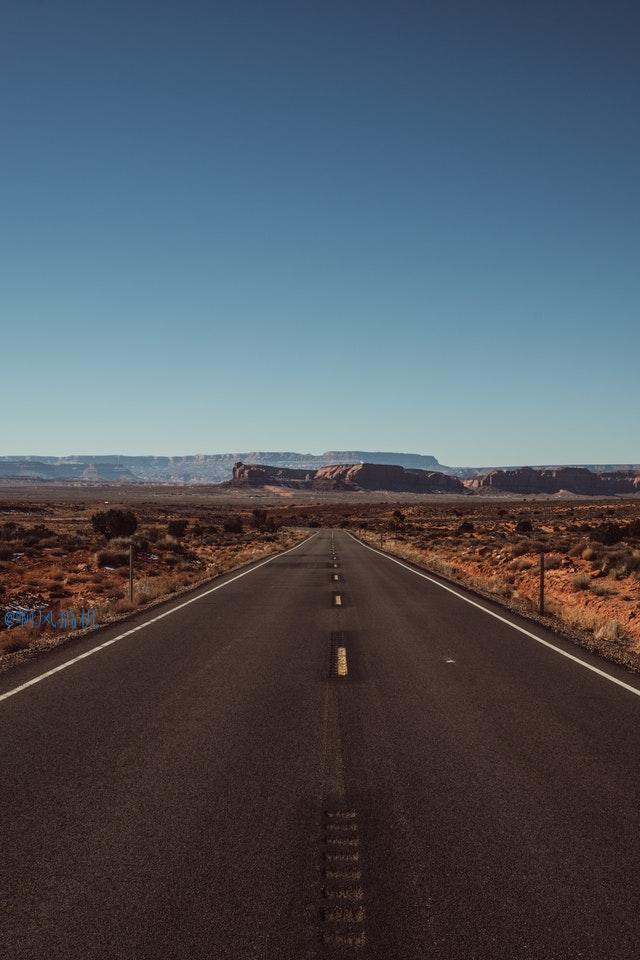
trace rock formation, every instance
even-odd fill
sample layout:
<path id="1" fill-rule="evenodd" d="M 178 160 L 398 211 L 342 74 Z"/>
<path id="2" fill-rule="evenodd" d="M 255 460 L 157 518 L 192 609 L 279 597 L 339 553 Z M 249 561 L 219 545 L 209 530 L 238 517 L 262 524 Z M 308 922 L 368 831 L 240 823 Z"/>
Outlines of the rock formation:
<path id="1" fill-rule="evenodd" d="M 313 481 L 313 488 L 320 490 L 385 490 L 402 492 L 465 493 L 465 488 L 461 481 L 455 477 L 438 472 L 414 469 L 407 470 L 400 466 L 380 464 L 360 463 L 356 464 L 341 464 L 323 467 L 316 471 Z"/>
<path id="2" fill-rule="evenodd" d="M 580 495 L 603 496 L 636 493 L 640 492 L 640 476 L 624 472 L 596 473 L 587 469 L 570 467 L 548 470 L 538 470 L 528 467 L 511 470 L 495 470 L 480 476 L 464 481 L 466 488 L 486 492 L 492 490 L 526 495 L 543 494 L 556 494 L 564 491 Z"/>
<path id="3" fill-rule="evenodd" d="M 278 468 L 265 465 L 247 464 L 239 461 L 234 464 L 232 480 L 227 482 L 224 486 L 254 486 L 275 485 L 314 490 L 384 490 L 400 492 L 431 493 L 465 493 L 465 486 L 456 478 L 439 472 L 419 470 L 406 470 L 400 466 L 365 463 L 331 465 L 312 471 Z"/>

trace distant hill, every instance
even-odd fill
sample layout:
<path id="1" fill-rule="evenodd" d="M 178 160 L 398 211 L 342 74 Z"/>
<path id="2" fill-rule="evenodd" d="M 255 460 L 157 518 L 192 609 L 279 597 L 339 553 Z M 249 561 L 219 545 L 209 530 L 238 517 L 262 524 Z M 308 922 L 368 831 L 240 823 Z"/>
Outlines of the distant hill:
<path id="1" fill-rule="evenodd" d="M 420 471 L 457 478 L 465 482 L 468 490 L 482 494 L 493 491 L 554 493 L 561 489 L 589 495 L 591 491 L 601 494 L 638 491 L 639 464 L 576 465 L 550 465 L 530 467 L 450 467 L 440 464 L 435 456 L 412 453 L 356 451 L 328 451 L 319 455 L 293 452 L 256 452 L 165 456 L 84 455 L 62 457 L 42 456 L 0 456 L 0 482 L 6 484 L 57 482 L 74 484 L 119 483 L 218 484 L 232 479 L 234 463 L 285 471 L 299 471 L 301 476 L 313 476 L 324 468 L 347 466 L 351 469 L 363 464 L 402 468 L 406 471 Z M 368 472 L 358 471 L 359 479 L 365 484 Z M 405 477 L 397 483 L 412 482 Z"/>
<path id="2" fill-rule="evenodd" d="M 234 463 L 241 461 L 246 464 L 260 464 L 279 468 L 311 471 L 339 463 L 369 463 L 401 466 L 407 469 L 424 469 L 452 473 L 450 469 L 439 464 L 434 456 L 417 454 L 356 451 L 331 451 L 318 455 L 290 452 L 261 452 L 208 454 L 170 457 L 160 456 L 89 455 L 61 457 L 36 456 L 14 457 L 0 457 L 0 478 L 26 478 L 38 480 L 91 480 L 91 475 L 81 476 L 89 468 L 94 474 L 94 479 L 127 481 L 187 483 L 218 483 L 231 478 Z"/>

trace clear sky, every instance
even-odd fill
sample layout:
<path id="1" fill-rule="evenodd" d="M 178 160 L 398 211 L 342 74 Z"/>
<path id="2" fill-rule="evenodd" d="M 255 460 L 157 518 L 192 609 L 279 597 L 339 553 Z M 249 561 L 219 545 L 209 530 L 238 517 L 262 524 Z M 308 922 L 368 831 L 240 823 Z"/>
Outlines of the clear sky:
<path id="1" fill-rule="evenodd" d="M 640 4 L 633 2 L 494 2 L 339 0 L 272 1 L 4 0 L 0 12 L 0 309 L 3 353 L 0 380 L 0 454 L 141 453 L 171 454 L 254 450 L 378 449 L 432 453 L 448 465 L 640 461 Z"/>

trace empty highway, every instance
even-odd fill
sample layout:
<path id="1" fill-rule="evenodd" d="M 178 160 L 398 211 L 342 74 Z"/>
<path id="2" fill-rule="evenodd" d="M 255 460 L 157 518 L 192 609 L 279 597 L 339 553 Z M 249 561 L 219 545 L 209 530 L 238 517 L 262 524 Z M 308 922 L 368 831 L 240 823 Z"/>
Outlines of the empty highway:
<path id="1" fill-rule="evenodd" d="M 359 956 L 368 960 L 636 960 L 640 947 L 639 679 L 490 604 L 448 589 L 354 540 L 346 531 L 321 530 L 303 544 L 277 557 L 47 655 L 0 677 L 0 957 L 4 960 L 296 960 Z"/>

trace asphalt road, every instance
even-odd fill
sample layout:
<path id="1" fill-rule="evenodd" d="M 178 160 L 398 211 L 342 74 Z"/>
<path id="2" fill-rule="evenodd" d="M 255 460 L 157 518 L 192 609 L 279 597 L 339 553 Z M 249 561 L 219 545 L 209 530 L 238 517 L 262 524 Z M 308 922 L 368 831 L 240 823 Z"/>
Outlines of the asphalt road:
<path id="1" fill-rule="evenodd" d="M 559 648 L 547 647 L 509 625 L 446 590 L 354 541 L 344 532 L 319 531 L 310 541 L 218 589 L 11 695 L 1 696 L 154 617 L 157 611 L 58 651 L 0 678 L 0 957 L 24 960 L 237 960 L 359 957 L 384 960 L 553 960 L 638 958 L 640 950 L 640 819 L 638 799 L 640 697 L 609 677 L 640 689 L 640 680 L 513 616 L 509 619 Z M 347 676 L 336 675 L 339 647 Z"/>

